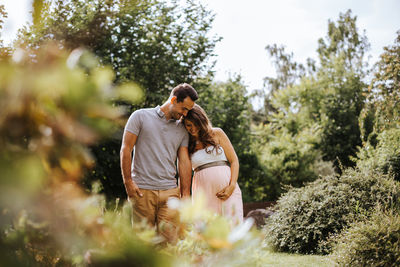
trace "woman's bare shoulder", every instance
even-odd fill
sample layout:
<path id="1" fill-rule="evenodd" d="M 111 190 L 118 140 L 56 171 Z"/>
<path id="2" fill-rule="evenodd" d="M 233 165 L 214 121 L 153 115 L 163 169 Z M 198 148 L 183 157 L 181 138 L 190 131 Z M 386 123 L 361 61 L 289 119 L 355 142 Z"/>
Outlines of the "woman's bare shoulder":
<path id="1" fill-rule="evenodd" d="M 225 136 L 227 135 L 225 133 L 221 128 L 217 127 L 213 127 L 212 130 L 214 136 L 218 139 L 219 139 L 219 140 Z"/>
<path id="2" fill-rule="evenodd" d="M 220 128 L 218 127 L 213 127 L 212 130 L 213 134 L 220 134 L 225 132 Z"/>

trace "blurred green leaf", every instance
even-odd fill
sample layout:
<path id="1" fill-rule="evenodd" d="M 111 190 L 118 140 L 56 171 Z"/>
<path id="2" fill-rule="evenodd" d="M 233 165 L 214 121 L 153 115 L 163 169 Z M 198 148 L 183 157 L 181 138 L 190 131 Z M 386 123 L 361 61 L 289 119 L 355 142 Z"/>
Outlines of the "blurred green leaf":
<path id="1" fill-rule="evenodd" d="M 44 4 L 44 0 L 33 0 L 33 10 L 32 14 L 33 22 L 34 25 L 38 25 L 42 18 L 42 12 Z"/>
<path id="2" fill-rule="evenodd" d="M 128 102 L 132 104 L 137 104 L 144 100 L 144 93 L 142 89 L 135 83 L 129 82 L 130 83 L 125 83 L 115 88 L 117 97 L 119 100 L 123 100 Z"/>

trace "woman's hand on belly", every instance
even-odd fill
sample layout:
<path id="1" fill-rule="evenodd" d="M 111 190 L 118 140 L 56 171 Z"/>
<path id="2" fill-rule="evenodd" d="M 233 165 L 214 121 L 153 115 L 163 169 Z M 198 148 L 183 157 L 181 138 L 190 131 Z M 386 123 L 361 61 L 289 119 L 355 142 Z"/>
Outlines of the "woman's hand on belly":
<path id="1" fill-rule="evenodd" d="M 235 185 L 229 185 L 227 186 L 220 191 L 219 192 L 218 191 L 216 195 L 219 199 L 224 200 L 228 199 L 232 194 L 235 188 Z"/>

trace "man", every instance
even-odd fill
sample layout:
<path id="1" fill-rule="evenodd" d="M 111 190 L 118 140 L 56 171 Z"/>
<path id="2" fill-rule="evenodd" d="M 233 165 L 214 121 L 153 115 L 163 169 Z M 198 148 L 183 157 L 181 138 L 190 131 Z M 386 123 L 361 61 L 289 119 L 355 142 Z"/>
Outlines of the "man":
<path id="1" fill-rule="evenodd" d="M 178 212 L 168 208 L 167 203 L 168 198 L 190 197 L 191 165 L 188 150 L 188 134 L 180 120 L 182 116 L 186 116 L 187 112 L 193 108 L 194 102 L 198 99 L 198 95 L 194 88 L 188 84 L 184 83 L 179 85 L 173 89 L 168 100 L 160 107 L 136 110 L 130 117 L 125 127 L 120 154 L 121 165 L 123 180 L 129 200 L 133 203 L 134 219 L 146 219 L 149 224 L 157 227 L 158 231 L 170 242 L 176 242 L 177 232 Z M 179 158 L 178 164 L 180 183 L 180 189 L 177 185 L 175 177 L 176 173 L 175 161 Z M 134 147 L 134 158 L 132 162 L 132 153 Z"/>

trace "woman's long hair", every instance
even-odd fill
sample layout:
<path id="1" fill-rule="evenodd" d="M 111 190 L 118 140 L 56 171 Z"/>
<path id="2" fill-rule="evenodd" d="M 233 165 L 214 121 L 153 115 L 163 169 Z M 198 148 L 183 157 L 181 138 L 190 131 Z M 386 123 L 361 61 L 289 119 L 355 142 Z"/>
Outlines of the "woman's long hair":
<path id="1" fill-rule="evenodd" d="M 216 143 L 213 135 L 211 123 L 207 116 L 205 112 L 199 105 L 195 104 L 193 108 L 189 111 L 184 119 L 192 122 L 195 126 L 199 128 L 199 131 L 198 135 L 199 141 L 203 143 L 206 147 L 213 146 L 212 150 L 206 150 L 207 153 L 211 153 L 213 149 L 217 148 L 217 152 L 220 145 Z M 195 152 L 196 141 L 194 137 L 189 134 L 189 153 L 191 154 Z"/>

